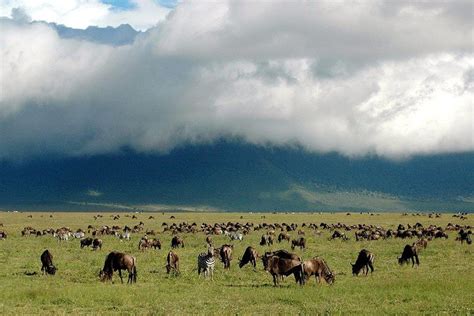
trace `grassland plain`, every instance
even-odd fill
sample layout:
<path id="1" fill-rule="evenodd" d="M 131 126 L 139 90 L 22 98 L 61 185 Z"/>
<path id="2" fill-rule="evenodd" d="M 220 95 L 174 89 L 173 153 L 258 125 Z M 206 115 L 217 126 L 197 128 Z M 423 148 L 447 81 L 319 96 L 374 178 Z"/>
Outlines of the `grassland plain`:
<path id="1" fill-rule="evenodd" d="M 58 241 L 51 236 L 33 237 L 21 237 L 20 231 L 26 226 L 42 229 L 67 226 L 74 230 L 79 228 L 86 229 L 88 225 L 135 225 L 143 220 L 146 229 L 162 230 L 162 223 L 182 222 L 211 223 L 219 222 L 314 223 L 374 224 L 393 229 L 399 224 L 434 224 L 444 226 L 449 223 L 474 226 L 472 218 L 462 221 L 447 213 L 438 218 L 387 213 L 375 215 L 353 213 L 349 216 L 344 213 L 297 213 L 293 214 L 247 213 L 141 213 L 136 220 L 122 214 L 119 220 L 112 220 L 111 213 L 103 213 L 103 218 L 93 220 L 94 213 L 14 213 L 0 212 L 0 229 L 8 232 L 8 238 L 0 242 L 0 311 L 1 315 L 20 314 L 196 314 L 354 314 L 415 314 L 419 313 L 472 314 L 474 310 L 473 296 L 474 290 L 473 246 L 455 242 L 456 232 L 450 232 L 448 240 L 433 240 L 420 255 L 421 267 L 399 266 L 396 260 L 405 245 L 414 241 L 398 239 L 356 242 L 351 232 L 349 241 L 328 241 L 330 231 L 324 231 L 321 237 L 315 236 L 310 229 L 306 229 L 307 249 L 295 251 L 305 259 L 322 255 L 336 274 L 335 285 L 318 284 L 312 279 L 303 287 L 296 285 L 293 278 L 286 278 L 278 289 L 273 286 L 271 276 L 264 271 L 260 262 L 256 272 L 249 265 L 239 270 L 238 259 L 249 244 L 256 247 L 260 253 L 272 249 L 290 249 L 289 243 L 275 244 L 271 247 L 262 247 L 258 243 L 263 231 L 257 231 L 245 236 L 242 242 L 234 241 L 234 257 L 230 271 L 224 271 L 219 261 L 213 282 L 197 276 L 196 256 L 206 249 L 204 233 L 182 234 L 187 246 L 176 251 L 180 257 L 182 274 L 176 278 L 165 274 L 165 259 L 170 246 L 171 232 L 158 234 L 163 246 L 161 250 L 139 251 L 137 245 L 142 234 L 134 234 L 128 243 L 111 236 L 103 236 L 104 245 L 102 250 L 79 249 L 79 240 Z M 117 276 L 112 283 L 101 283 L 97 277 L 106 256 L 112 249 L 132 254 L 138 259 L 138 283 L 133 285 L 121 284 Z M 352 277 L 350 264 L 363 247 L 376 254 L 374 274 L 367 276 Z M 45 248 L 52 252 L 58 271 L 55 276 L 28 276 L 23 273 L 41 270 L 39 256 Z M 213 236 L 216 247 L 229 242 L 226 236 Z M 151 214 L 155 219 L 148 219 Z"/>

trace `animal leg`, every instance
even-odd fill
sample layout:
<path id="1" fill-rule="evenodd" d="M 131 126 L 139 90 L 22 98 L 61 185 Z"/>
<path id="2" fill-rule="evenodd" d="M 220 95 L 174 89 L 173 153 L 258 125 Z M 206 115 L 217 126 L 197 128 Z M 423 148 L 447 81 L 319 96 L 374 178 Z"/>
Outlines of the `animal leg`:
<path id="1" fill-rule="evenodd" d="M 119 269 L 118 272 L 119 272 L 119 276 L 121 280 L 122 285 L 123 283 L 123 279 L 121 271 L 121 269 Z"/>
<path id="2" fill-rule="evenodd" d="M 373 273 L 374 269 L 372 262 L 369 262 L 369 266 L 371 270 L 371 273 Z"/>

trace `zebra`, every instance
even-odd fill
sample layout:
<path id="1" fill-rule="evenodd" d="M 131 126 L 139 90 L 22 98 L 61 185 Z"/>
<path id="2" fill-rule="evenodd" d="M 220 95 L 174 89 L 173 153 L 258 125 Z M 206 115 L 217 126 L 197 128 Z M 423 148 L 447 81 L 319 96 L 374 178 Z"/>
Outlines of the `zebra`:
<path id="1" fill-rule="evenodd" d="M 213 280 L 213 273 L 215 264 L 214 253 L 214 249 L 211 245 L 211 247 L 209 247 L 207 253 L 204 252 L 198 255 L 198 261 L 197 259 L 198 269 L 198 275 L 200 275 L 202 270 L 204 273 L 204 277 L 206 277 L 210 276 L 211 280 Z"/>

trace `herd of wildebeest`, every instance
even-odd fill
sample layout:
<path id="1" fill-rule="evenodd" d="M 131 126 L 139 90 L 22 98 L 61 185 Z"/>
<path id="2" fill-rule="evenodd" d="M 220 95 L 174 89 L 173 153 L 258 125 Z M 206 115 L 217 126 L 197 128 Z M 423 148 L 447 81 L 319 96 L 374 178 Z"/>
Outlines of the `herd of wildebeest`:
<path id="1" fill-rule="evenodd" d="M 233 244 L 226 244 L 215 248 L 212 235 L 225 235 L 232 241 L 242 242 L 249 233 L 263 232 L 260 241 L 260 246 L 270 246 L 276 243 L 288 243 L 293 251 L 296 247 L 305 250 L 307 242 L 305 230 L 309 229 L 314 236 L 321 236 L 323 229 L 330 232 L 329 240 L 349 240 L 352 233 L 356 241 L 386 239 L 391 238 L 414 239 L 404 247 L 398 261 L 400 265 L 411 262 L 413 267 L 420 264 L 419 255 L 432 239 L 448 238 L 448 231 L 457 233 L 456 240 L 462 243 L 472 244 L 472 231 L 469 225 L 449 224 L 445 227 L 434 225 L 424 226 L 418 222 L 414 225 L 399 224 L 397 229 L 385 229 L 381 226 L 362 224 L 347 225 L 340 223 L 335 224 L 319 223 L 304 223 L 300 225 L 293 223 L 263 223 L 259 224 L 234 222 L 207 224 L 181 222 L 172 224 L 162 223 L 162 233 L 170 232 L 173 236 L 171 240 L 171 248 L 166 257 L 166 273 L 180 274 L 178 248 L 185 247 L 184 235 L 202 232 L 206 235 L 205 242 L 209 251 L 198 255 L 197 265 L 198 273 L 212 278 L 216 258 L 222 262 L 225 269 L 229 269 L 233 255 Z M 315 257 L 309 260 L 303 260 L 297 255 L 286 250 L 268 251 L 260 255 L 254 247 L 248 246 L 239 260 L 239 268 L 250 263 L 255 271 L 259 259 L 261 259 L 264 269 L 272 275 L 275 287 L 279 284 L 279 280 L 286 276 L 294 275 L 296 282 L 302 285 L 313 275 L 319 283 L 322 278 L 330 285 L 334 282 L 335 276 L 324 259 L 320 257 Z M 101 236 L 110 235 L 129 242 L 133 233 L 143 235 L 138 243 L 138 249 L 143 251 L 147 249 L 161 249 L 162 245 L 157 231 L 145 228 L 145 223 L 141 221 L 136 225 L 132 226 L 106 225 L 98 227 L 90 224 L 85 230 L 81 229 L 74 231 L 66 227 L 39 230 L 29 226 L 20 231 L 22 236 L 52 236 L 61 241 L 78 238 L 80 248 L 90 247 L 95 250 L 101 250 L 103 243 Z M 137 259 L 131 255 L 115 251 L 108 254 L 99 275 L 101 281 L 112 280 L 113 273 L 117 270 L 123 284 L 122 270 L 128 270 L 128 283 L 137 282 Z M 353 276 L 374 271 L 375 254 L 366 249 L 361 249 L 354 264 L 351 263 Z M 41 254 L 42 274 L 54 275 L 57 270 L 53 262 L 53 256 L 48 249 Z M 0 240 L 7 240 L 7 233 L 0 229 Z M 110 215 L 115 220 L 120 219 L 120 215 Z M 137 220 L 136 215 L 123 215 Z M 93 217 L 97 219 L 104 216 L 99 214 Z M 298 236 L 292 239 L 290 233 Z M 148 220 L 153 220 L 154 216 L 149 216 Z"/>

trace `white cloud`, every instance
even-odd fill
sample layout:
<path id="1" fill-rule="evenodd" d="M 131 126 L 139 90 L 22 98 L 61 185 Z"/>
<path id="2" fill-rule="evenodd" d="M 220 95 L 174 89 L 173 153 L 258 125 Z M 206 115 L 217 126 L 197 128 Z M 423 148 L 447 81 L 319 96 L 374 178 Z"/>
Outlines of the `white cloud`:
<path id="1" fill-rule="evenodd" d="M 102 3 L 100 0 L 58 0 L 0 0 L 0 16 L 12 17 L 15 8 L 20 8 L 29 16 L 34 20 L 41 21 L 52 22 L 65 25 L 69 27 L 84 29 L 90 26 L 118 26 L 121 24 L 129 24 L 138 30 L 145 30 L 156 25 L 163 20 L 171 9 L 161 6 L 158 2 L 150 0 L 134 0 L 135 7 L 125 10 L 115 9 L 111 5 Z"/>
<path id="2" fill-rule="evenodd" d="M 53 30 L 43 25 L 1 21 L 0 56 L 2 67 L 0 83 L 0 158 L 28 157 L 46 154 L 77 155 L 113 152 L 127 146 L 139 151 L 165 152 L 182 144 L 210 142 L 223 137 L 236 137 L 255 144 L 287 145 L 297 143 L 312 151 L 336 151 L 346 155 L 376 154 L 394 158 L 423 154 L 474 151 L 472 117 L 474 55 L 471 50 L 471 24 L 450 5 L 382 7 L 375 1 L 349 8 L 336 4 L 306 2 L 301 5 L 272 5 L 230 2 L 221 4 L 183 3 L 159 26 L 142 35 L 131 45 L 116 47 L 60 38 Z"/>

